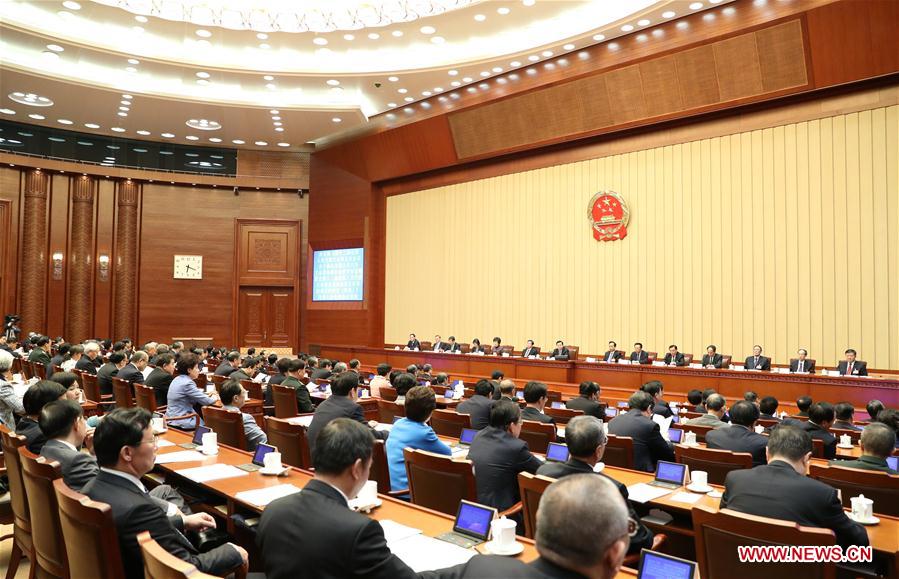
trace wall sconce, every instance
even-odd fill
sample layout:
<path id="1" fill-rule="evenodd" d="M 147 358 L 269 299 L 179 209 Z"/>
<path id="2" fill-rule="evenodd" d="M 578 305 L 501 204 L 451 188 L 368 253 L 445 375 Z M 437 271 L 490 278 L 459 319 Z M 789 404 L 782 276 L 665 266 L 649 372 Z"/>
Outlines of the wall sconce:
<path id="1" fill-rule="evenodd" d="M 55 280 L 61 280 L 63 276 L 63 262 L 64 256 L 62 252 L 55 252 L 52 256 L 52 278 Z"/>
<path id="2" fill-rule="evenodd" d="M 100 254 L 98 259 L 99 269 L 99 279 L 104 282 L 108 281 L 109 277 L 109 263 L 110 259 L 108 255 L 104 254 Z"/>

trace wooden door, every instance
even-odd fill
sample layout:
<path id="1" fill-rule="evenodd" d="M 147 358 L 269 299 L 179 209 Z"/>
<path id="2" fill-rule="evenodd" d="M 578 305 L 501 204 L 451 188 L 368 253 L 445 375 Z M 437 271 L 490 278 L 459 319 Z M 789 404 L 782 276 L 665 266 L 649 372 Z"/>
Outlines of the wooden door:
<path id="1" fill-rule="evenodd" d="M 296 325 L 293 290 L 289 288 L 262 288 L 241 288 L 239 302 L 239 333 L 240 345 L 246 347 L 291 347 L 295 339 L 294 329 Z"/>

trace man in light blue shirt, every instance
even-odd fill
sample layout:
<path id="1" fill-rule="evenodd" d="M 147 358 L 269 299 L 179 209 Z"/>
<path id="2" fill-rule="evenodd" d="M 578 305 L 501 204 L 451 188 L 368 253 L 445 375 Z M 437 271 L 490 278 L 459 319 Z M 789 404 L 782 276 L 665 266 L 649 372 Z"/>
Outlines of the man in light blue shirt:
<path id="1" fill-rule="evenodd" d="M 241 413 L 248 451 L 253 452 L 260 443 L 267 443 L 267 435 L 258 425 L 255 420 L 250 414 L 241 412 L 241 409 L 247 401 L 248 392 L 237 380 L 229 379 L 223 385 L 220 393 L 223 409 L 236 411 Z"/>
<path id="2" fill-rule="evenodd" d="M 395 491 L 409 488 L 403 452 L 404 448 L 418 449 L 448 456 L 452 454 L 450 447 L 439 440 L 435 432 L 427 423 L 436 406 L 436 397 L 433 390 L 426 386 L 417 386 L 408 390 L 405 399 L 405 408 L 406 416 L 394 423 L 386 443 L 386 450 L 391 482 L 391 490 Z"/>

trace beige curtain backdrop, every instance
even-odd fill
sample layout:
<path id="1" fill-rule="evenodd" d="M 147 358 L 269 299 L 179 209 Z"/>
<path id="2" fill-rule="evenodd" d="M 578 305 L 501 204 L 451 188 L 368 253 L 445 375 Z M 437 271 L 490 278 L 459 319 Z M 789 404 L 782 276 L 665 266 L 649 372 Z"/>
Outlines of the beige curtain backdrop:
<path id="1" fill-rule="evenodd" d="M 484 342 L 497 335 L 520 348 L 529 337 L 546 350 L 557 338 L 581 347 L 581 353 L 601 353 L 611 338 L 629 352 L 634 340 L 662 353 L 672 342 L 699 357 L 708 344 L 717 344 L 719 352 L 745 358 L 757 342 L 776 363 L 786 363 L 801 346 L 821 365 L 833 366 L 849 346 L 873 367 L 899 369 L 899 106 L 887 107 L 650 149 L 389 197 L 387 203 L 386 307 L 385 342 L 405 342 L 409 331 L 428 341 L 437 333 L 467 342 L 476 336 Z M 594 241 L 587 216 L 589 199 L 601 189 L 621 193 L 632 211 L 626 239 L 612 242 Z"/>

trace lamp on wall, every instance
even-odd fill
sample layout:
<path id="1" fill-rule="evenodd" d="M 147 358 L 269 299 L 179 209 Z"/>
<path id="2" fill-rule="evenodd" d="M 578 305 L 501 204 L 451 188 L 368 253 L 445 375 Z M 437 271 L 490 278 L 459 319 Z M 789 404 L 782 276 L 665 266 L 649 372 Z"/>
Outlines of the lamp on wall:
<path id="1" fill-rule="evenodd" d="M 109 255 L 105 254 L 100 254 L 98 258 L 99 270 L 99 279 L 104 282 L 108 281 L 109 275 L 109 264 L 110 260 Z"/>
<path id="2" fill-rule="evenodd" d="M 61 252 L 56 252 L 52 254 L 52 278 L 55 280 L 61 280 L 63 276 L 63 264 L 64 254 Z"/>

